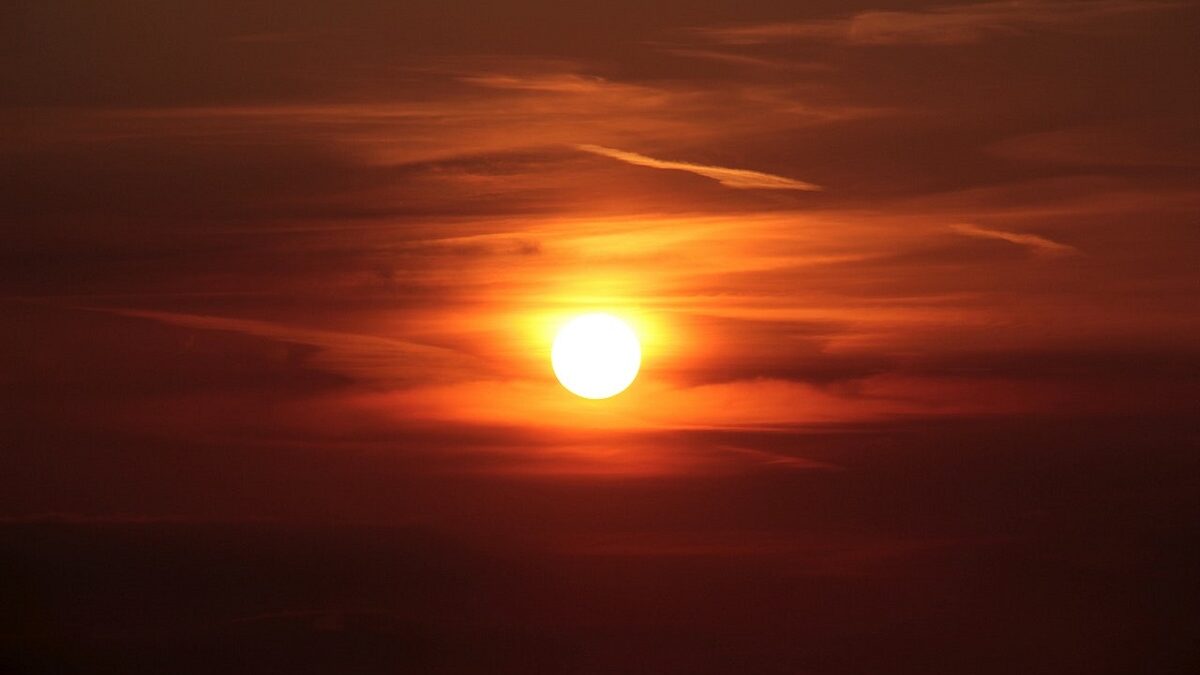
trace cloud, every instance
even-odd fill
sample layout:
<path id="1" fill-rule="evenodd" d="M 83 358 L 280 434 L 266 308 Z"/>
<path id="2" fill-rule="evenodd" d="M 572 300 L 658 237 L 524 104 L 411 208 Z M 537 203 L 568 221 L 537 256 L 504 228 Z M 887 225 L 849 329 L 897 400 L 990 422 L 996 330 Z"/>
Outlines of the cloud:
<path id="1" fill-rule="evenodd" d="M 312 359 L 312 365 L 330 372 L 346 375 L 360 381 L 397 384 L 411 380 L 417 375 L 442 381 L 453 381 L 477 370 L 479 365 L 466 355 L 449 349 L 380 336 L 309 328 L 258 320 L 136 309 L 111 309 L 97 308 L 96 310 L 126 317 L 144 319 L 190 329 L 233 332 L 276 341 L 309 345 L 321 350 Z"/>
<path id="2" fill-rule="evenodd" d="M 1017 0 L 989 2 L 966 5 L 944 5 L 918 11 L 864 11 L 842 18 L 769 23 L 732 27 L 697 29 L 698 33 L 718 42 L 729 44 L 756 44 L 791 41 L 821 41 L 859 45 L 950 45 L 974 43 L 995 35 L 1018 34 L 1034 30 L 1065 29 L 1119 15 L 1166 10 L 1181 6 L 1179 2 L 1152 0 Z"/>
<path id="3" fill-rule="evenodd" d="M 825 64 L 814 62 L 805 62 L 781 60 L 715 50 L 665 46 L 661 46 L 660 51 L 670 55 L 688 59 L 695 59 L 729 65 L 757 68 L 784 70 L 828 70 L 832 68 Z"/>
<path id="4" fill-rule="evenodd" d="M 586 76 L 573 73 L 551 73 L 539 75 L 521 75 L 487 74 L 464 76 L 458 78 L 461 82 L 486 88 L 510 90 L 578 94 L 591 94 L 623 86 L 611 83 L 603 78 Z"/>
<path id="5" fill-rule="evenodd" d="M 1058 256 L 1078 254 L 1078 249 L 1037 235 L 1029 234 L 1015 233 L 984 228 L 973 224 L 962 223 L 950 226 L 954 232 L 967 236 L 980 238 L 1000 240 L 1027 247 L 1033 253 L 1044 256 Z"/>
<path id="6" fill-rule="evenodd" d="M 994 155 L 1012 159 L 1078 166 L 1127 167 L 1154 167 L 1187 168 L 1200 166 L 1200 121 L 1193 117 L 1155 117 L 1108 125 L 1089 125 L 1017 135 L 993 144 L 989 149 Z"/>
<path id="7" fill-rule="evenodd" d="M 727 187 L 738 189 L 775 189 L 817 191 L 824 189 L 814 184 L 774 175 L 750 170 L 711 166 L 676 161 L 662 160 L 635 153 L 594 145 L 584 144 L 575 146 L 579 150 L 623 161 L 634 165 L 660 169 L 677 170 L 689 172 L 712 179 Z"/>

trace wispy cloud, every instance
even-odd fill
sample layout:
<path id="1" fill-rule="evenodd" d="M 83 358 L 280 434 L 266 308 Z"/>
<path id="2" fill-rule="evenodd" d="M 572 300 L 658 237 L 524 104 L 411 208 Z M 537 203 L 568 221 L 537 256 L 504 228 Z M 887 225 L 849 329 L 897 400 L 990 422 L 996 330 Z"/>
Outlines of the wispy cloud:
<path id="1" fill-rule="evenodd" d="M 1037 235 L 1010 232 L 985 228 L 970 223 L 961 223 L 950 226 L 954 232 L 971 237 L 1000 240 L 1026 247 L 1033 253 L 1044 256 L 1061 256 L 1079 254 L 1078 249 Z"/>
<path id="2" fill-rule="evenodd" d="M 1114 124 L 1086 125 L 1017 135 L 993 144 L 988 151 L 1002 157 L 1020 160 L 1082 166 L 1115 167 L 1200 167 L 1200 120 L 1193 116 L 1175 117 L 1151 117 Z"/>
<path id="3" fill-rule="evenodd" d="M 557 73 L 538 75 L 514 75 L 490 73 L 458 77 L 461 82 L 487 88 L 526 91 L 533 91 L 577 94 L 590 94 L 623 86 L 611 83 L 603 78 L 586 76 L 573 73 Z"/>
<path id="4" fill-rule="evenodd" d="M 830 65 L 814 62 L 806 62 L 782 60 L 716 50 L 679 47 L 671 46 L 661 46 L 660 51 L 664 53 L 683 58 L 700 60 L 735 66 L 740 66 L 765 69 L 786 70 L 831 70 Z"/>
<path id="5" fill-rule="evenodd" d="M 420 364 L 419 370 L 424 377 L 436 377 L 448 382 L 459 378 L 477 367 L 469 357 L 449 349 L 373 335 L 315 329 L 267 321 L 173 312 L 115 308 L 96 308 L 96 310 L 126 317 L 144 319 L 191 329 L 233 332 L 276 341 L 314 346 L 320 350 L 312 359 L 312 365 L 330 372 L 346 375 L 360 381 L 380 382 L 392 385 L 400 384 L 414 379 L 413 364 Z"/>
<path id="6" fill-rule="evenodd" d="M 824 189 L 814 184 L 771 174 L 750 170 L 704 165 L 678 161 L 662 160 L 631 152 L 596 145 L 585 144 L 575 146 L 579 150 L 623 161 L 634 165 L 660 169 L 685 171 L 715 180 L 727 187 L 738 189 L 773 189 L 819 191 Z"/>
<path id="7" fill-rule="evenodd" d="M 1164 0 L 1014 0 L 962 5 L 944 5 L 917 11 L 864 11 L 840 18 L 768 23 L 742 26 L 696 29 L 698 33 L 718 42 L 729 44 L 755 44 L 790 41 L 823 41 L 862 45 L 890 45 L 903 44 L 948 45 L 973 43 L 995 35 L 1017 34 L 1035 30 L 1065 29 L 1115 16 L 1164 10 L 1179 7 L 1183 3 Z"/>

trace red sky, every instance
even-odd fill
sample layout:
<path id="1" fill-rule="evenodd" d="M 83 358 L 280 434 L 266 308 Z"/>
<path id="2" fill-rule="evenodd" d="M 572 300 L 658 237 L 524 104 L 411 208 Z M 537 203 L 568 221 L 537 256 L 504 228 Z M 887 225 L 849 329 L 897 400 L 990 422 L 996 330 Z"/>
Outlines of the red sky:
<path id="1" fill-rule="evenodd" d="M 4 655 L 32 673 L 53 667 L 325 672 L 357 663 L 364 672 L 927 672 L 1122 672 L 1152 662 L 1164 673 L 1196 663 L 1194 556 L 1200 380 L 1200 87 L 1196 87 L 1198 5 L 1182 0 L 1020 0 L 1009 2 L 615 2 L 592 6 L 553 2 L 13 2 L 0 9 L 0 160 L 3 425 L 0 436 L 0 527 L 20 609 L 0 627 Z M 601 308 L 628 318 L 643 338 L 644 370 L 629 391 L 609 401 L 583 402 L 558 386 L 548 364 L 553 328 L 573 314 Z M 162 559 L 162 568 L 131 570 L 129 559 Z"/>

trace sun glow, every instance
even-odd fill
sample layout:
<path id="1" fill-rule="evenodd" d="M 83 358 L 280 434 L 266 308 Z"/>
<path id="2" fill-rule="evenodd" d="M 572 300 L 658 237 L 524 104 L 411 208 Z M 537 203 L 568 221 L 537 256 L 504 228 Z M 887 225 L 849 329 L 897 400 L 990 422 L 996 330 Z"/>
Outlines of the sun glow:
<path id="1" fill-rule="evenodd" d="M 574 318 L 559 330 L 553 344 L 551 356 L 553 369 L 558 380 L 567 390 L 581 397 L 591 399 L 605 399 L 616 395 L 628 388 L 637 375 L 641 361 L 641 348 L 637 335 L 627 323 L 612 315 L 603 313 L 591 313 Z"/>

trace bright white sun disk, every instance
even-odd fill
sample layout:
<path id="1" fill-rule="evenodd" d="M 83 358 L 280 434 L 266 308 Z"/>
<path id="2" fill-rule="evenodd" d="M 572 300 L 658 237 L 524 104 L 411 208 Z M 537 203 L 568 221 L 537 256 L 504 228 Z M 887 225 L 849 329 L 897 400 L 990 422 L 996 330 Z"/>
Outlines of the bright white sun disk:
<path id="1" fill-rule="evenodd" d="M 566 389 L 579 396 L 591 399 L 609 398 L 624 391 L 634 380 L 640 367 L 641 351 L 637 336 L 629 325 L 617 317 L 602 313 L 591 313 L 572 319 L 559 330 L 552 348 L 552 364 L 556 377 Z"/>

